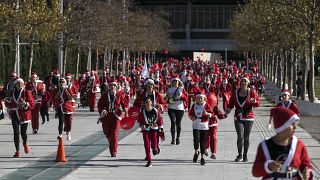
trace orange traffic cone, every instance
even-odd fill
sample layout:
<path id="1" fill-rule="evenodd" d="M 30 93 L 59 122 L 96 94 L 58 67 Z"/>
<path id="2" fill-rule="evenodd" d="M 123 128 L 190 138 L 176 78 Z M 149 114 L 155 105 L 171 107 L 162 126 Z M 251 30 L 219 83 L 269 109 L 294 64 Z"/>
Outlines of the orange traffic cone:
<path id="1" fill-rule="evenodd" d="M 62 137 L 58 136 L 57 138 L 59 142 L 57 153 L 56 158 L 56 162 L 67 162 L 68 160 L 66 159 L 64 147 L 64 143 Z"/>

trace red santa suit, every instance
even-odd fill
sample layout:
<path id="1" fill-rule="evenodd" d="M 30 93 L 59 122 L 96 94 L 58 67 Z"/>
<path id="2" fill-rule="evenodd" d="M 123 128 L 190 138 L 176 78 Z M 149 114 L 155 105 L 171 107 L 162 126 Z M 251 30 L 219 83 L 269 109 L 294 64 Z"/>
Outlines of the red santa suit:
<path id="1" fill-rule="evenodd" d="M 313 176 L 311 162 L 308 154 L 307 149 L 303 142 L 294 135 L 284 136 L 282 137 L 283 141 L 290 140 L 286 145 L 278 145 L 274 137 L 285 130 L 286 130 L 295 122 L 299 120 L 299 117 L 292 111 L 286 108 L 282 107 L 277 107 L 272 109 L 271 110 L 271 115 L 270 119 L 273 119 L 274 128 L 275 128 L 276 135 L 270 139 L 264 140 L 259 144 L 255 160 L 253 166 L 252 171 L 252 175 L 256 177 L 261 177 L 264 179 L 301 179 L 300 174 L 304 172 L 306 168 L 310 170 L 310 176 L 308 179 L 312 180 Z M 270 168 L 269 164 L 276 161 L 282 165 L 278 173 L 274 172 Z"/>
<path id="2" fill-rule="evenodd" d="M 32 116 L 31 122 L 33 131 L 36 134 L 38 132 L 39 128 L 39 117 L 40 109 L 42 98 L 41 96 L 43 87 L 43 83 L 39 82 L 28 82 L 26 86 L 26 89 L 30 91 L 31 91 L 32 94 L 34 98 L 35 102 L 35 107 L 31 110 Z"/>
<path id="3" fill-rule="evenodd" d="M 164 111 L 164 110 L 166 106 L 166 102 L 163 97 L 159 92 L 153 91 L 151 97 L 152 95 L 153 106 L 155 107 L 159 106 L 161 107 L 157 110 L 159 110 L 161 111 L 159 112 Z M 140 107 L 138 108 L 142 109 L 144 105 L 144 101 L 143 103 L 145 97 L 148 97 L 147 91 L 145 91 L 143 92 L 137 96 L 136 100 L 134 101 L 133 106 Z"/>
<path id="4" fill-rule="evenodd" d="M 69 132 L 71 131 L 72 122 L 71 121 L 72 118 L 71 118 L 74 111 L 74 108 L 72 104 L 72 100 L 73 94 L 70 88 L 57 88 L 53 93 L 53 101 L 57 112 L 59 117 L 59 134 L 62 134 L 62 127 L 63 121 L 65 125 L 64 130 L 64 131 Z"/>
<path id="5" fill-rule="evenodd" d="M 98 109 L 100 116 L 104 109 L 107 113 L 107 115 L 101 118 L 102 125 L 103 131 L 105 135 L 109 142 L 109 149 L 111 156 L 116 156 L 118 144 L 118 138 L 119 120 L 121 120 L 121 115 L 122 113 L 120 107 L 124 110 L 128 108 L 128 102 L 125 97 L 123 93 L 119 92 L 120 91 L 116 92 L 113 98 L 109 91 L 108 91 L 102 95 L 98 103 Z"/>
<path id="6" fill-rule="evenodd" d="M 28 123 L 31 122 L 32 115 L 31 112 L 35 105 L 35 102 L 32 93 L 24 88 L 22 88 L 19 90 L 15 89 L 12 95 L 12 96 L 11 100 L 5 101 L 6 107 L 8 107 L 9 114 L 11 117 L 16 116 L 20 122 L 20 124 Z M 21 106 L 21 102 L 23 101 L 26 103 Z"/>
<path id="7" fill-rule="evenodd" d="M 233 91 L 232 95 L 228 104 L 227 109 L 228 110 L 232 109 L 234 107 L 236 108 L 234 116 L 235 116 L 235 120 L 242 120 L 253 121 L 254 119 L 253 107 L 259 107 L 260 105 L 260 101 L 256 93 L 256 92 L 251 89 L 248 89 L 247 97 L 245 101 L 241 104 L 240 105 L 238 94 L 240 90 L 241 89 L 236 89 L 238 90 Z M 255 102 L 251 102 L 250 99 L 253 98 L 255 99 Z"/>
<path id="8" fill-rule="evenodd" d="M 158 154 L 157 147 L 158 143 L 158 139 L 157 137 L 158 131 L 162 131 L 163 133 L 163 120 L 160 113 L 157 109 L 153 107 L 151 111 L 147 112 L 144 108 L 142 111 L 138 119 L 139 125 L 140 127 L 144 127 L 143 130 L 143 136 L 145 151 L 147 160 L 151 162 L 150 145 L 154 155 Z"/>
<path id="9" fill-rule="evenodd" d="M 298 107 L 295 102 L 294 102 L 290 100 L 289 100 L 286 106 L 285 103 L 281 102 L 277 104 L 277 107 L 280 107 L 278 106 L 282 107 L 292 110 L 294 112 L 299 116 L 300 116 L 300 112 Z"/>
<path id="10" fill-rule="evenodd" d="M 206 148 L 207 150 L 210 146 L 211 152 L 215 157 L 217 146 L 217 133 L 218 121 L 216 117 L 217 117 L 220 119 L 225 119 L 225 117 L 223 113 L 220 110 L 218 106 L 214 106 L 213 108 L 212 106 L 212 114 L 209 120 L 209 130 L 207 134 L 207 139 Z"/>
<path id="11" fill-rule="evenodd" d="M 201 90 L 190 81 L 192 80 L 188 81 L 187 80 L 185 88 L 187 93 L 188 98 L 187 103 L 187 107 L 189 111 L 191 107 L 191 103 L 192 101 L 195 102 L 195 93 Z"/>

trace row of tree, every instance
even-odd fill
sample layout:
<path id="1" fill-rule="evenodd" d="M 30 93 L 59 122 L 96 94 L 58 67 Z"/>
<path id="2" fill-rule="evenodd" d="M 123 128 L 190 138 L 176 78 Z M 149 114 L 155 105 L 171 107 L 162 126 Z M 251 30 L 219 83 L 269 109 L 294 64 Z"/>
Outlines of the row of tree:
<path id="1" fill-rule="evenodd" d="M 25 78 L 30 77 L 31 72 L 35 71 L 42 77 L 46 75 L 53 69 L 57 68 L 58 60 L 58 40 L 62 44 L 64 57 L 64 68 L 62 74 L 66 72 L 71 72 L 77 74 L 86 70 L 95 64 L 91 69 L 95 69 L 101 66 L 110 68 L 115 76 L 121 68 L 123 73 L 127 72 L 132 64 L 138 65 L 136 59 L 144 57 L 153 57 L 154 52 L 171 47 L 168 32 L 169 23 L 164 19 L 164 15 L 159 13 L 152 13 L 135 7 L 132 3 L 127 0 L 115 1 L 84 0 L 70 1 L 64 3 L 62 13 L 60 4 L 63 0 L 8 0 L 0 3 L 0 37 L 4 43 L 0 44 L 0 66 L 5 67 L 9 71 L 0 73 L 0 81 L 6 79 L 8 75 L 14 68 L 16 62 L 14 53 L 17 49 L 16 39 L 19 35 L 20 42 L 26 42 L 21 47 L 21 76 Z"/>
<path id="2" fill-rule="evenodd" d="M 314 66 L 316 53 L 319 49 L 320 31 L 320 0 L 251 0 L 248 4 L 241 6 L 235 14 L 231 23 L 231 36 L 234 40 L 239 50 L 256 53 L 260 59 L 260 67 L 261 73 L 266 74 L 268 79 L 280 87 L 284 88 L 285 84 L 288 84 L 289 88 L 293 89 L 293 93 L 297 94 L 297 88 L 296 79 L 301 72 L 302 78 L 302 99 L 305 99 L 305 94 L 308 93 L 309 99 L 313 103 L 315 99 L 314 82 Z M 308 88 L 309 92 L 305 92 Z"/>

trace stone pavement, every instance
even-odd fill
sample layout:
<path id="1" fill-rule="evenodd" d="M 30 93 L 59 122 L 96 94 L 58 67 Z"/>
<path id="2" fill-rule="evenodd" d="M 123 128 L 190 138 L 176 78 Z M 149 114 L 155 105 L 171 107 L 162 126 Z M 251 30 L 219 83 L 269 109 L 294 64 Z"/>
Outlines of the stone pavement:
<path id="1" fill-rule="evenodd" d="M 167 113 L 163 114 L 166 134 L 166 141 L 161 143 L 161 152 L 158 156 L 153 156 L 153 167 L 149 168 L 143 166 L 147 163 L 143 160 L 145 156 L 142 137 L 137 126 L 131 130 L 134 132 L 121 131 L 117 158 L 111 158 L 107 149 L 107 141 L 101 132 L 101 127 L 95 123 L 98 117 L 97 113 L 91 113 L 87 110 L 81 109 L 77 109 L 74 119 L 71 141 L 65 141 L 67 157 L 69 162 L 65 164 L 61 163 L 54 163 L 57 147 L 56 134 L 57 136 L 57 119 L 53 119 L 40 127 L 39 135 L 31 135 L 31 129 L 29 126 L 29 142 L 31 150 L 31 154 L 27 154 L 22 153 L 22 158 L 18 159 L 11 158 L 14 152 L 14 148 L 12 130 L 9 119 L 0 121 L 0 129 L 1 133 L 0 140 L 0 179 L 94 179 L 206 179 L 210 178 L 225 179 L 257 179 L 251 176 L 252 165 L 255 155 L 257 147 L 261 140 L 274 134 L 268 130 L 269 110 L 272 105 L 263 100 L 262 107 L 255 109 L 256 119 L 250 137 L 250 147 L 248 155 L 249 162 L 245 163 L 241 162 L 237 164 L 234 160 L 237 154 L 236 145 L 236 134 L 233 122 L 233 112 L 231 112 L 228 118 L 219 121 L 218 136 L 217 159 L 213 160 L 208 157 L 205 157 L 207 164 L 201 167 L 200 162 L 194 164 L 192 161 L 194 151 L 193 146 L 191 122 L 187 117 L 186 112 L 182 124 L 181 145 L 170 145 L 170 121 Z M 320 162 L 320 145 L 307 132 L 298 127 L 296 135 L 305 142 L 314 165 L 317 165 L 316 170 L 317 179 L 320 179 L 318 174 Z"/>

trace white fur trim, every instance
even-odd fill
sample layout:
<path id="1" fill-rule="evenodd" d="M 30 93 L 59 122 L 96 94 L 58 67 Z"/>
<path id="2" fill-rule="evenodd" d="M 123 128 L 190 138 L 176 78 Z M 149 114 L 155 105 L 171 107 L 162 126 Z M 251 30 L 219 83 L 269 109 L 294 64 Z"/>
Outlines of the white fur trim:
<path id="1" fill-rule="evenodd" d="M 283 125 L 278 128 L 275 129 L 276 134 L 277 133 L 281 132 L 287 128 L 294 122 L 299 120 L 299 119 L 298 115 L 295 114 L 288 119 L 290 120 L 287 120 L 287 122 L 283 124 Z"/>
<path id="2" fill-rule="evenodd" d="M 240 81 L 245 80 L 250 83 L 250 80 L 248 78 L 244 77 L 240 79 L 242 80 Z"/>
<path id="3" fill-rule="evenodd" d="M 275 173 L 269 169 L 268 164 L 272 162 L 276 162 L 272 160 L 267 160 L 264 164 L 264 169 L 268 175 L 269 174 Z"/>
<path id="4" fill-rule="evenodd" d="M 146 79 L 148 80 L 144 81 L 144 86 L 145 86 L 149 83 L 155 84 L 153 83 L 155 82 L 151 79 Z"/>

